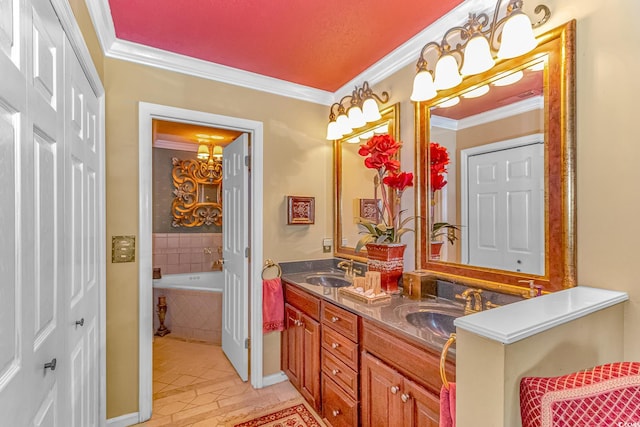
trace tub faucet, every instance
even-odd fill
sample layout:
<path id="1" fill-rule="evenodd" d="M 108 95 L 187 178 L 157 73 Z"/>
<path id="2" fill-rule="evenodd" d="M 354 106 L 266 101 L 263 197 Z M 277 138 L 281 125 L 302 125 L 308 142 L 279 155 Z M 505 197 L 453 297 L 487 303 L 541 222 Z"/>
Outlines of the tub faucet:
<path id="1" fill-rule="evenodd" d="M 337 267 L 345 271 L 345 278 L 350 282 L 352 282 L 355 275 L 354 273 L 353 260 L 345 260 L 338 263 Z"/>
<path id="2" fill-rule="evenodd" d="M 482 299 L 481 294 L 483 290 L 479 289 L 468 288 L 460 294 L 456 294 L 454 298 L 464 300 L 466 301 L 464 311 L 464 315 L 472 314 L 483 310 L 482 303 Z M 473 301 L 473 308 L 472 305 L 472 299 Z"/>

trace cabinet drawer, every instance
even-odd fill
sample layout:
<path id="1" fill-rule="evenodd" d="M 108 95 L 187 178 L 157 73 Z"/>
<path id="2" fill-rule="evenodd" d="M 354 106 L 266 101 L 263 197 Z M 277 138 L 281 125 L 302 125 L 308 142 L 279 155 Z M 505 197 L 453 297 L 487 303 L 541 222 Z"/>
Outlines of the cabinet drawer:
<path id="1" fill-rule="evenodd" d="M 341 361 L 347 365 L 347 366 L 356 371 L 358 370 L 358 345 L 330 328 L 324 327 L 322 329 L 322 347 L 337 357 Z"/>
<path id="2" fill-rule="evenodd" d="M 323 324 L 327 325 L 353 341 L 358 343 L 358 316 L 332 304 L 323 302 L 321 315 Z"/>
<path id="3" fill-rule="evenodd" d="M 356 401 L 350 397 L 338 386 L 330 379 L 326 379 L 323 375 L 322 382 L 322 402 L 324 418 L 328 425 L 335 427 L 351 427 L 358 426 L 358 405 Z"/>
<path id="4" fill-rule="evenodd" d="M 320 320 L 320 299 L 311 295 L 304 291 L 296 287 L 285 282 L 284 294 L 286 302 L 302 311 L 315 320 Z"/>
<path id="5" fill-rule="evenodd" d="M 442 384 L 439 372 L 439 363 L 440 355 L 429 351 L 398 336 L 392 332 L 380 327 L 373 323 L 365 320 L 363 324 L 362 345 L 364 350 L 375 355 L 382 360 L 408 377 L 427 387 L 432 392 L 438 394 Z M 455 365 L 447 360 L 446 365 L 446 374 L 449 381 L 455 381 Z"/>
<path id="6" fill-rule="evenodd" d="M 327 376 L 333 380 L 339 385 L 353 398 L 357 400 L 358 398 L 358 376 L 357 372 L 350 368 L 327 350 L 323 348 L 322 367 L 323 375 Z"/>

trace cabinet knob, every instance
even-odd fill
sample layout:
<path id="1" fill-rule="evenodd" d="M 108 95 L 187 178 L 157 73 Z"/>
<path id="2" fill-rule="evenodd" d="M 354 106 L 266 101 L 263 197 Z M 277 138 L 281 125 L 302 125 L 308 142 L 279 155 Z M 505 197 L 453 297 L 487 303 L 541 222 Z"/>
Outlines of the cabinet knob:
<path id="1" fill-rule="evenodd" d="M 339 369 L 334 369 L 333 368 L 332 373 L 334 376 L 338 374 L 340 372 Z"/>
<path id="2" fill-rule="evenodd" d="M 409 394 L 403 393 L 401 396 L 401 400 L 405 403 L 406 403 L 410 400 L 411 396 Z"/>
<path id="3" fill-rule="evenodd" d="M 334 343 L 331 344 L 331 346 L 333 349 L 337 349 L 339 346 L 339 344 L 334 342 Z"/>
<path id="4" fill-rule="evenodd" d="M 332 414 L 334 417 L 338 417 L 336 416 L 340 415 L 341 411 L 338 409 L 336 409 L 332 411 Z"/>
<path id="5" fill-rule="evenodd" d="M 83 325 L 84 327 L 84 318 L 80 318 L 82 319 L 75 321 L 75 325 L 78 326 L 78 325 L 82 327 Z"/>
<path id="6" fill-rule="evenodd" d="M 56 358 L 53 358 L 51 361 L 44 364 L 44 369 L 51 369 L 53 372 L 56 368 L 57 361 Z"/>
<path id="7" fill-rule="evenodd" d="M 339 317 L 333 316 L 331 318 L 331 322 L 336 323 L 339 319 L 340 321 Z"/>
<path id="8" fill-rule="evenodd" d="M 397 386 L 392 386 L 390 389 L 391 393 L 393 394 L 397 394 L 398 390 L 399 392 L 399 387 Z"/>

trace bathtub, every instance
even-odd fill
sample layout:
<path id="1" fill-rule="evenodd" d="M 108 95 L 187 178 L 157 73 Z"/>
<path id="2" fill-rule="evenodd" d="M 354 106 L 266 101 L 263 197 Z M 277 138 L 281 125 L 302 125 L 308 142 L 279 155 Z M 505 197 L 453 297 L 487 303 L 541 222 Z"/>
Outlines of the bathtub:
<path id="1" fill-rule="evenodd" d="M 166 298 L 167 310 L 164 324 L 171 332 L 168 337 L 209 343 L 217 345 L 221 345 L 222 317 L 222 300 L 224 277 L 224 273 L 220 271 L 213 272 L 174 274 L 164 276 L 160 279 L 153 279 L 153 308 L 154 332 L 159 326 L 159 319 L 157 315 L 157 306 L 160 295 Z"/>
<path id="2" fill-rule="evenodd" d="M 224 272 L 220 271 L 213 271 L 211 272 L 172 274 L 163 276 L 161 279 L 153 279 L 153 289 L 178 289 L 213 292 L 223 292 L 224 278 Z"/>

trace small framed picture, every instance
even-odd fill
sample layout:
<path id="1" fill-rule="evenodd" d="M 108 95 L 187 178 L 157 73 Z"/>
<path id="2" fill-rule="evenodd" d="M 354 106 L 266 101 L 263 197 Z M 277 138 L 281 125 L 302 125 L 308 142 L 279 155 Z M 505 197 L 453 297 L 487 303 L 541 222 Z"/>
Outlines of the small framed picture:
<path id="1" fill-rule="evenodd" d="M 377 223 L 379 222 L 379 215 L 378 200 L 374 199 L 360 199 L 360 203 L 359 216 L 364 219 Z"/>
<path id="2" fill-rule="evenodd" d="M 287 196 L 288 214 L 288 225 L 303 225 L 314 224 L 315 212 L 315 197 L 291 196 Z"/>

